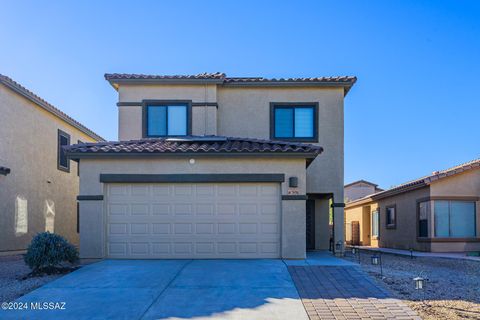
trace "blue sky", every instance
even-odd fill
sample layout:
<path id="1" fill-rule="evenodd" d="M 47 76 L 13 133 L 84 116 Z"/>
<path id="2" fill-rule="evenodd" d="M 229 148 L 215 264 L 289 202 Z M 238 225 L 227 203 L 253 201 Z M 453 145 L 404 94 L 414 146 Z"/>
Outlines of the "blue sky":
<path id="1" fill-rule="evenodd" d="M 308 76 L 357 75 L 358 82 L 345 99 L 345 183 L 362 178 L 378 183 L 385 188 L 451 166 L 480 157 L 480 101 L 478 95 L 480 87 L 480 1 L 276 1 L 15 1 L 3 0 L 0 12 L 0 73 L 10 76 L 104 137 L 113 140 L 117 138 L 116 93 L 102 77 L 107 72 L 170 74 L 186 74 L 221 71 L 233 76 L 298 77 Z"/>

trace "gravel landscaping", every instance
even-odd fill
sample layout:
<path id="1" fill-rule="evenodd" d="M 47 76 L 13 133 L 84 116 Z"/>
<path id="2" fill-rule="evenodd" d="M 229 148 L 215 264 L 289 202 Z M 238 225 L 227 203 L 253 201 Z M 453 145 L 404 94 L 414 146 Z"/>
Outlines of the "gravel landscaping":
<path id="1" fill-rule="evenodd" d="M 26 277 L 31 271 L 29 267 L 25 264 L 21 255 L 16 255 L 14 256 L 6 256 L 0 257 L 0 302 L 10 302 L 27 293 L 41 286 L 62 276 L 61 274 L 47 275 L 40 277 Z"/>
<path id="2" fill-rule="evenodd" d="M 424 257 L 416 257 L 412 259 L 408 256 L 404 256 L 382 253 L 383 278 L 380 273 L 380 266 L 371 264 L 371 257 L 374 253 L 361 250 L 360 256 L 361 267 L 378 281 L 389 289 L 395 297 L 404 301 L 424 319 L 432 320 L 437 319 L 480 319 L 480 262 L 467 260 Z M 415 290 L 413 279 L 421 274 L 428 279 L 425 290 Z M 358 255 L 354 256 L 349 252 L 344 259 L 358 262 Z"/>

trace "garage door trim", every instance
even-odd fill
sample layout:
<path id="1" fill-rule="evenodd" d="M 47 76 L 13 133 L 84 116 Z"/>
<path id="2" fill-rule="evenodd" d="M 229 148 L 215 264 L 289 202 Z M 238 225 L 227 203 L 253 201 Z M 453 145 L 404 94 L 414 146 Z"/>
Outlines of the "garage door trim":
<path id="1" fill-rule="evenodd" d="M 285 174 L 265 173 L 267 174 L 100 174 L 100 182 L 105 183 L 187 183 L 214 182 L 219 183 L 223 182 L 227 183 L 250 182 L 285 182 Z"/>

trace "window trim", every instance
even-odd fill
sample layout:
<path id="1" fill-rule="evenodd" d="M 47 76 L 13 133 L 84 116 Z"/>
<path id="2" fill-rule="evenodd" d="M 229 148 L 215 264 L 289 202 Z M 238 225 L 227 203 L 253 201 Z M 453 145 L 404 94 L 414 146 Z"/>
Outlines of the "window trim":
<path id="1" fill-rule="evenodd" d="M 380 236 L 380 208 L 377 208 L 371 211 L 371 235 L 373 240 L 378 240 Z M 374 215 L 375 211 L 377 214 L 377 235 L 374 235 L 373 233 Z"/>
<path id="2" fill-rule="evenodd" d="M 156 100 L 146 99 L 142 101 L 142 138 L 175 137 L 181 137 L 190 136 L 192 133 L 192 100 Z M 187 126 L 186 124 L 187 130 L 186 135 L 148 135 L 148 106 L 183 106 L 186 105 L 187 109 Z"/>
<path id="3" fill-rule="evenodd" d="M 477 207 L 475 204 L 474 209 L 475 228 L 476 237 L 453 238 L 437 237 L 433 236 L 425 237 L 420 237 L 419 232 L 419 204 L 422 202 L 429 201 L 431 202 L 437 200 L 455 201 L 476 202 L 480 201 L 480 197 L 470 196 L 430 196 L 428 197 L 419 198 L 416 200 L 417 204 L 417 241 L 422 242 L 480 242 L 480 233 L 476 231 L 478 231 L 478 227 L 477 225 L 479 221 L 477 218 Z M 431 204 L 431 215 L 434 215 L 433 209 L 433 204 Z M 432 219 L 430 224 L 434 224 L 434 219 Z M 434 230 L 429 229 L 433 232 Z"/>
<path id="4" fill-rule="evenodd" d="M 318 122 L 319 124 L 318 116 L 319 102 L 270 102 L 270 140 L 292 141 L 305 142 L 318 142 Z M 300 138 L 294 137 L 290 138 L 282 137 L 278 137 L 280 138 L 275 137 L 275 110 L 277 107 L 282 108 L 291 108 L 295 109 L 295 107 L 313 107 L 314 113 L 314 132 L 313 137 Z M 293 129 L 295 130 L 295 126 Z"/>
<path id="5" fill-rule="evenodd" d="M 80 160 L 78 160 L 77 165 L 77 176 L 81 175 L 80 174 Z M 79 144 L 82 144 L 85 143 L 79 140 L 77 140 L 78 145 Z"/>
<path id="6" fill-rule="evenodd" d="M 67 145 L 70 145 L 71 141 L 71 136 L 67 133 L 59 129 L 58 128 L 57 135 L 57 169 L 68 173 L 70 172 L 70 158 L 69 160 L 67 156 L 67 165 L 66 167 L 62 166 L 60 162 L 61 148 L 60 140 L 62 136 L 66 138 L 67 138 Z"/>
<path id="7" fill-rule="evenodd" d="M 416 225 L 417 233 L 416 231 L 417 239 L 417 240 L 422 239 L 429 239 L 432 238 L 428 236 L 429 233 L 430 235 L 430 230 L 432 221 L 430 216 L 432 215 L 432 209 L 431 204 L 432 200 L 428 197 L 427 198 L 423 198 L 419 199 L 416 200 Z M 427 236 L 420 236 L 420 204 L 426 202 L 430 202 L 430 210 L 429 215 L 430 215 L 427 220 L 428 224 L 427 233 Z"/>
<path id="8" fill-rule="evenodd" d="M 385 220 L 385 224 L 387 229 L 396 229 L 397 225 L 397 209 L 396 204 L 390 204 L 392 205 L 387 205 L 385 208 L 385 216 L 386 216 Z M 388 224 L 388 209 L 389 209 L 392 208 L 394 209 L 394 223 L 392 224 Z"/>

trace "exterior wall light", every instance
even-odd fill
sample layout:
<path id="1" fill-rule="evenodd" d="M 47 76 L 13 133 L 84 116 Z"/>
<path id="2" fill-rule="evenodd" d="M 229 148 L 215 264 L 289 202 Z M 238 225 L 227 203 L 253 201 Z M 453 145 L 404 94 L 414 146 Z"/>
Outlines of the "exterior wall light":
<path id="1" fill-rule="evenodd" d="M 356 255 L 357 251 L 357 248 L 354 246 L 352 246 L 351 251 L 352 254 L 355 255 Z"/>
<path id="2" fill-rule="evenodd" d="M 189 158 L 189 162 L 191 165 L 195 164 L 195 159 L 191 158 L 190 160 Z"/>
<path id="3" fill-rule="evenodd" d="M 289 187 L 293 188 L 297 188 L 298 186 L 298 177 L 290 177 L 289 180 Z"/>

